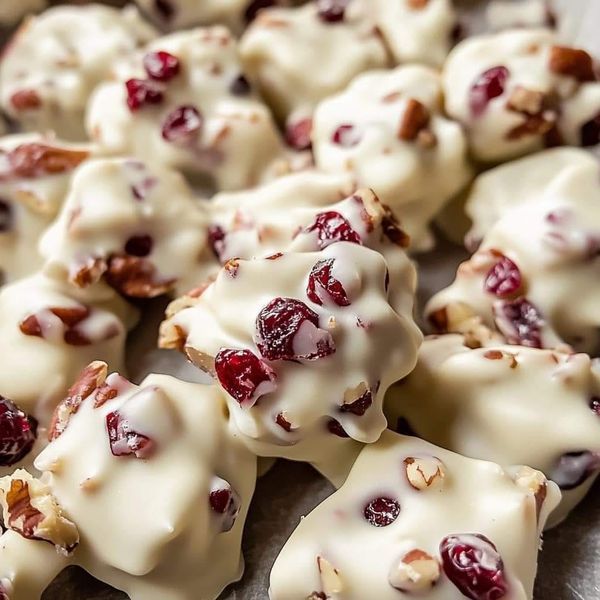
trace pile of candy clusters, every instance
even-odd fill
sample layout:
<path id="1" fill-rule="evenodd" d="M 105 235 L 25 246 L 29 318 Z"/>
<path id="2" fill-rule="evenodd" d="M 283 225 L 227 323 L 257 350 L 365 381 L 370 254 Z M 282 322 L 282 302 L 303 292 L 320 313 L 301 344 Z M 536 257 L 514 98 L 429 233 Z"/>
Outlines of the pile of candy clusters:
<path id="1" fill-rule="evenodd" d="M 43 0 L 2 0 L 0 21 L 9 33 L 0 61 L 0 106 L 8 133 L 0 137 L 0 522 L 0 600 L 37 600 L 59 572 L 74 564 L 137 600 L 213 600 L 243 573 L 241 539 L 257 476 L 257 456 L 309 462 L 339 489 L 302 520 L 274 563 L 267 593 L 272 600 L 532 599 L 542 530 L 561 521 L 588 491 L 600 469 L 600 270 L 600 166 L 588 148 L 600 142 L 600 79 L 591 55 L 562 41 L 542 0 L 497 12 L 508 29 L 462 39 L 451 0 L 144 0 L 122 7 L 76 2 L 46 8 Z M 159 348 L 184 357 L 213 383 L 191 383 L 167 374 L 152 374 L 136 384 L 125 377 L 131 329 L 149 327 L 148 299 L 164 298 L 165 317 L 155 335 Z M 468 216 L 465 244 L 473 256 L 459 267 L 453 284 L 416 307 L 416 254 L 434 248 L 433 220 L 456 233 Z"/>

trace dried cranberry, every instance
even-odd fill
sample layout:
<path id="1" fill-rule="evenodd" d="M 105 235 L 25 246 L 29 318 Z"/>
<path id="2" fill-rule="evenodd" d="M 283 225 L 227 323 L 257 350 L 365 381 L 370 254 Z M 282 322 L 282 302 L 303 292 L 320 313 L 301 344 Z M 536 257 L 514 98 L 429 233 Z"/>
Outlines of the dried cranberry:
<path id="1" fill-rule="evenodd" d="M 217 225 L 211 225 L 208 229 L 208 241 L 212 249 L 215 256 L 218 260 L 221 260 L 221 257 L 224 251 L 226 234 L 224 230 L 221 226 Z"/>
<path id="2" fill-rule="evenodd" d="M 289 146 L 295 150 L 301 151 L 310 149 L 312 145 L 311 139 L 312 125 L 312 119 L 306 118 L 287 125 L 285 132 L 285 140 L 288 146 Z"/>
<path id="3" fill-rule="evenodd" d="M 320 19 L 325 22 L 332 23 L 343 21 L 348 0 L 317 0 L 317 9 Z"/>
<path id="4" fill-rule="evenodd" d="M 327 428 L 329 432 L 339 437 L 344 438 L 349 438 L 349 436 L 340 423 L 340 422 L 335 419 L 329 419 L 327 423 Z"/>
<path id="5" fill-rule="evenodd" d="M 154 82 L 146 80 L 132 78 L 126 81 L 127 105 L 131 111 L 136 111 L 148 104 L 156 105 L 162 103 L 164 97 L 162 89 Z"/>
<path id="6" fill-rule="evenodd" d="M 111 451 L 114 456 L 122 456 L 135 455 L 135 457 L 140 459 L 147 458 L 153 452 L 155 444 L 150 438 L 133 430 L 128 420 L 122 416 L 119 411 L 114 411 L 106 414 L 106 425 L 108 433 Z"/>
<path id="7" fill-rule="evenodd" d="M 13 214 L 11 205 L 7 202 L 0 199 L 0 233 L 6 232 L 11 230 L 13 222 Z"/>
<path id="8" fill-rule="evenodd" d="M 165 118 L 162 128 L 162 137 L 167 141 L 173 143 L 186 144 L 192 142 L 198 135 L 202 128 L 203 122 L 203 118 L 200 112 L 193 105 L 185 105 L 179 107 L 174 110 Z"/>
<path id="9" fill-rule="evenodd" d="M 266 8 L 272 7 L 276 4 L 275 0 L 252 0 L 248 5 L 244 13 L 244 20 L 248 23 L 254 20 L 260 11 Z"/>
<path id="10" fill-rule="evenodd" d="M 366 520 L 372 525 L 376 527 L 384 527 L 388 526 L 398 518 L 401 508 L 399 503 L 394 499 L 387 497 L 378 497 L 370 501 L 365 507 L 363 513 Z"/>
<path id="11" fill-rule="evenodd" d="M 249 82 L 247 78 L 241 73 L 238 77 L 233 80 L 230 86 L 230 91 L 233 95 L 240 96 L 245 96 L 249 95 L 251 91 L 251 87 Z"/>
<path id="12" fill-rule="evenodd" d="M 9 400 L 0 395 L 0 466 L 4 467 L 13 465 L 25 457 L 31 450 L 35 442 L 37 434 L 37 421 L 22 411 L 14 404 Z"/>
<path id="13" fill-rule="evenodd" d="M 339 213 L 335 211 L 327 211 L 316 215 L 315 221 L 305 229 L 305 233 L 317 232 L 319 249 L 323 249 L 332 244 L 338 242 L 350 242 L 362 245 L 362 241 L 360 235 L 355 231 L 347 220 Z"/>
<path id="14" fill-rule="evenodd" d="M 524 298 L 519 298 L 512 301 L 504 301 L 495 303 L 493 308 L 494 312 L 495 322 L 499 330 L 507 339 L 510 344 L 517 344 L 534 348 L 542 348 L 541 329 L 544 324 L 542 317 L 538 310 L 534 305 Z"/>
<path id="15" fill-rule="evenodd" d="M 140 257 L 146 257 L 151 253 L 153 246 L 153 240 L 151 236 L 147 235 L 142 235 L 140 236 L 133 236 L 128 239 L 125 245 L 124 250 L 128 255 Z"/>
<path id="16" fill-rule="evenodd" d="M 366 390 L 361 396 L 352 402 L 347 404 L 343 404 L 340 408 L 341 412 L 349 413 L 353 414 L 357 416 L 363 416 L 365 413 L 371 406 L 373 402 L 373 395 L 371 390 Z"/>
<path id="17" fill-rule="evenodd" d="M 169 0 L 154 0 L 154 6 L 156 11 L 160 16 L 166 20 L 171 20 L 174 16 L 176 11 L 174 7 Z"/>
<path id="18" fill-rule="evenodd" d="M 594 413 L 600 416 L 600 397 L 593 397 L 590 401 L 590 407 Z"/>
<path id="19" fill-rule="evenodd" d="M 509 297 L 518 292 L 522 284 L 522 279 L 520 271 L 516 264 L 506 256 L 502 256 L 498 262 L 488 271 L 484 283 L 484 287 L 486 291 L 501 298 Z"/>
<path id="20" fill-rule="evenodd" d="M 580 451 L 578 452 L 570 452 L 562 455 L 550 473 L 549 478 L 555 482 L 562 490 L 571 490 L 581 485 L 594 473 L 600 470 L 600 454 L 588 451 Z"/>
<path id="21" fill-rule="evenodd" d="M 496 600 L 505 596 L 508 591 L 508 585 L 505 577 L 503 561 L 493 543 L 483 535 L 477 534 L 456 534 L 444 538 L 440 544 L 440 551 L 444 573 L 463 595 L 472 600 Z"/>
<path id="22" fill-rule="evenodd" d="M 167 82 L 176 76 L 180 71 L 180 62 L 177 57 L 165 51 L 153 51 L 146 54 L 143 59 L 143 66 L 150 78 L 158 81 Z"/>
<path id="23" fill-rule="evenodd" d="M 291 432 L 292 428 L 292 424 L 286 418 L 283 413 L 278 413 L 275 420 L 277 424 L 278 425 L 287 432 Z"/>
<path id="24" fill-rule="evenodd" d="M 261 353 L 267 360 L 316 360 L 327 356 L 335 352 L 335 344 L 329 332 L 319 328 L 319 316 L 301 301 L 291 298 L 283 298 L 279 297 L 274 299 L 261 310 L 256 320 L 256 342 Z"/>
<path id="25" fill-rule="evenodd" d="M 592 119 L 582 125 L 580 135 L 582 146 L 587 147 L 594 146 L 600 143 L 600 113 Z"/>
<path id="26" fill-rule="evenodd" d="M 212 510 L 218 514 L 224 517 L 221 526 L 221 532 L 231 531 L 240 510 L 240 499 L 238 494 L 227 482 L 220 480 L 219 485 L 224 486 L 212 490 L 209 495 L 209 503 Z"/>
<path id="27" fill-rule="evenodd" d="M 275 389 L 276 374 L 268 365 L 249 350 L 221 349 L 215 357 L 215 370 L 220 383 L 227 393 L 231 395 L 239 404 L 253 406 L 260 397 L 271 392 Z"/>
<path id="28" fill-rule="evenodd" d="M 334 132 L 332 136 L 332 142 L 343 147 L 353 147 L 360 143 L 362 135 L 358 129 L 352 125 L 348 124 L 342 124 Z"/>
<path id="29" fill-rule="evenodd" d="M 487 70 L 480 75 L 471 86 L 470 93 L 469 103 L 471 111 L 475 116 L 481 115 L 486 109 L 488 104 L 492 99 L 500 96 L 504 93 L 506 80 L 509 76 L 509 72 L 507 68 L 503 66 L 497 66 Z"/>
<path id="30" fill-rule="evenodd" d="M 330 300 L 339 306 L 349 306 L 351 303 L 341 282 L 332 275 L 332 271 L 335 259 L 320 260 L 313 268 L 309 276 L 307 291 L 307 295 L 311 301 L 321 306 L 324 301 Z"/>

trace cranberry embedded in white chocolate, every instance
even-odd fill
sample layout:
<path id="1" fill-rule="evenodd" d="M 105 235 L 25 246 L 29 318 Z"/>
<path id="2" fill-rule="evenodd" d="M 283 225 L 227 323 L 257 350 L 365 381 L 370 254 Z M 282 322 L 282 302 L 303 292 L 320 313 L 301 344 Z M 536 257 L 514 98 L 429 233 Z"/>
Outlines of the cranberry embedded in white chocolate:
<path id="1" fill-rule="evenodd" d="M 271 571 L 269 596 L 273 600 L 324 599 L 334 597 L 357 599 L 395 600 L 405 594 L 429 600 L 487 600 L 494 598 L 525 600 L 532 597 L 540 535 L 548 515 L 561 498 L 557 486 L 529 467 L 512 467 L 505 470 L 495 464 L 466 458 L 412 437 L 401 436 L 388 431 L 379 440 L 362 451 L 344 485 L 302 520 L 282 550 Z M 417 487 L 414 482 L 415 473 L 431 473 L 425 486 L 419 474 Z"/>
<path id="2" fill-rule="evenodd" d="M 446 335 L 426 339 L 420 350 L 416 369 L 404 380 L 390 389 L 386 397 L 385 410 L 391 428 L 396 429 L 399 419 L 426 440 L 464 455 L 495 462 L 502 465 L 525 464 L 542 471 L 563 490 L 563 498 L 560 507 L 551 517 L 551 523 L 556 524 L 582 499 L 600 470 L 600 416 L 595 408 L 600 394 L 600 372 L 587 355 L 563 353 L 520 346 L 491 345 L 485 348 L 469 349 L 461 335 Z"/>
<path id="3" fill-rule="evenodd" d="M 380 254 L 356 243 L 341 242 L 326 246 L 321 252 L 279 254 L 265 259 L 229 261 L 212 284 L 196 297 L 183 298 L 173 303 L 161 328 L 161 346 L 182 350 L 195 365 L 215 377 L 227 392 L 232 421 L 239 430 L 243 441 L 258 455 L 283 457 L 310 462 L 339 484 L 360 443 L 370 443 L 377 439 L 385 427 L 381 404 L 386 388 L 412 370 L 421 335 L 412 320 L 412 311 L 407 302 L 399 315 L 390 305 L 386 262 Z M 413 290 L 413 269 L 406 261 L 404 270 L 396 274 L 397 284 Z"/>
<path id="4" fill-rule="evenodd" d="M 122 10 L 96 4 L 84 6 L 65 6 L 55 7 L 25 21 L 6 47 L 0 66 L 1 83 L 0 102 L 3 110 L 28 131 L 41 131 L 52 130 L 65 139 L 85 140 L 83 123 L 86 104 L 95 86 L 108 76 L 116 62 L 127 57 L 156 35 L 154 29 L 142 20 L 135 8 L 129 7 Z"/>

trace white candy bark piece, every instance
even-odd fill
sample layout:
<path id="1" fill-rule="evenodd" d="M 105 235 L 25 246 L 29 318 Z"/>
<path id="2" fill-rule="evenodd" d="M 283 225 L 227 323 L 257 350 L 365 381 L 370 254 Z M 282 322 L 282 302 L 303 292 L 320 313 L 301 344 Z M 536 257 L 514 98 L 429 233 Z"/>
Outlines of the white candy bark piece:
<path id="1" fill-rule="evenodd" d="M 0 367 L 0 395 L 9 399 L 29 415 L 35 417 L 43 427 L 47 424 L 56 404 L 63 398 L 71 382 L 82 368 L 92 360 L 100 358 L 110 363 L 112 368 L 119 369 L 123 367 L 126 331 L 135 324 L 135 310 L 130 307 L 108 286 L 99 285 L 91 295 L 68 284 L 42 274 L 37 274 L 4 287 L 0 292 L 0 353 L 2 360 Z"/>
<path id="2" fill-rule="evenodd" d="M 4 0 L 0 5 L 0 26 L 12 26 L 25 16 L 42 10 L 46 6 L 47 2 L 46 0 Z"/>
<path id="3" fill-rule="evenodd" d="M 167 312 L 167 319 L 161 327 L 161 346 L 183 350 L 195 365 L 212 375 L 225 389 L 232 420 L 248 447 L 258 455 L 281 457 L 310 462 L 338 484 L 356 452 L 357 442 L 368 443 L 376 441 L 387 424 L 381 408 L 382 396 L 390 385 L 412 370 L 422 337 L 412 319 L 412 311 L 397 314 L 390 305 L 386 286 L 387 264 L 379 253 L 354 243 L 343 242 L 328 246 L 320 252 L 290 253 L 268 259 L 232 260 L 221 270 L 215 282 L 197 296 L 177 300 Z M 411 269 L 404 274 L 406 288 L 413 290 L 414 280 Z"/>
<path id="4" fill-rule="evenodd" d="M 210 236 L 215 254 L 223 264 L 234 258 L 252 259 L 271 256 L 280 252 L 314 252 L 344 238 L 335 233 L 336 226 L 348 224 L 347 238 L 381 253 L 386 260 L 390 274 L 390 303 L 400 314 L 411 314 L 416 287 L 416 273 L 405 252 L 409 239 L 389 209 L 368 189 L 356 189 L 352 177 L 347 174 L 327 174 L 311 170 L 284 176 L 256 189 L 233 193 L 222 193 L 214 197 L 209 205 L 210 215 Z M 316 224 L 330 224 L 330 237 L 322 240 Z M 202 281 L 201 276 L 195 276 L 185 290 L 190 289 Z"/>
<path id="5" fill-rule="evenodd" d="M 293 140 L 294 133 L 311 114 L 318 102 L 344 89 L 355 76 L 364 71 L 388 66 L 388 59 L 384 45 L 374 26 L 372 15 L 354 11 L 352 1 L 347 10 L 335 8 L 337 2 L 310 2 L 304 6 L 292 8 L 274 8 L 262 11 L 243 36 L 240 47 L 243 63 L 251 79 L 256 82 L 261 92 L 280 121 L 288 125 L 288 138 L 293 146 L 302 146 Z"/>
<path id="6" fill-rule="evenodd" d="M 79 288 L 89 288 L 91 294 L 95 284 L 102 278 L 126 296 L 147 298 L 166 293 L 173 289 L 179 278 L 185 275 L 201 261 L 206 247 L 206 216 L 180 173 L 157 166 L 149 166 L 131 157 L 89 161 L 80 169 L 73 179 L 71 188 L 58 218 L 45 234 L 40 243 L 40 250 L 46 261 L 46 271 L 58 273 Z M 207 261 L 213 259 L 207 251 Z"/>
<path id="7" fill-rule="evenodd" d="M 524 155 L 560 143 L 571 145 L 595 145 L 599 142 L 600 87 L 594 71 L 592 58 L 582 50 L 561 46 L 554 32 L 546 29 L 515 29 L 493 34 L 472 37 L 460 43 L 450 54 L 444 66 L 443 77 L 446 109 L 450 117 L 460 121 L 466 129 L 472 154 L 479 161 L 496 162 Z"/>
<path id="8" fill-rule="evenodd" d="M 415 438 L 402 436 L 386 431 L 378 442 L 366 447 L 359 456 L 344 486 L 327 499 L 302 520 L 277 558 L 270 577 L 270 600 L 320 600 L 328 598 L 394 600 L 405 594 L 433 600 L 449 600 L 499 598 L 526 600 L 532 597 L 540 535 L 547 517 L 558 502 L 560 494 L 555 484 L 544 479 L 543 475 L 525 467 L 505 470 L 495 464 L 463 457 Z M 423 472 L 430 485 L 421 486 Z M 530 480 L 539 482 L 529 488 Z"/>
<path id="9" fill-rule="evenodd" d="M 60 137 L 77 140 L 86 139 L 83 124 L 85 106 L 92 91 L 110 72 L 115 62 L 127 56 L 156 36 L 153 28 L 144 22 L 135 8 L 118 9 L 95 4 L 84 6 L 65 6 L 55 7 L 25 21 L 7 46 L 0 67 L 1 84 L 0 101 L 3 110 L 28 131 L 54 130 Z"/>
<path id="10" fill-rule="evenodd" d="M 466 155 L 466 139 L 460 125 L 443 117 L 440 76 L 428 67 L 411 65 L 388 71 L 375 71 L 357 77 L 344 92 L 323 101 L 315 112 L 312 138 L 317 168 L 330 172 L 348 172 L 354 175 L 358 185 L 372 188 L 382 201 L 396 213 L 413 240 L 413 247 L 419 250 L 429 248 L 433 242 L 427 224 L 450 198 L 466 185 L 472 174 Z"/>
<path id="11" fill-rule="evenodd" d="M 586 354 L 570 354 L 517 346 L 489 346 L 485 348 L 469 349 L 461 335 L 446 335 L 426 339 L 420 350 L 417 367 L 407 378 L 388 390 L 385 407 L 390 427 L 395 428 L 405 423 L 421 437 L 435 444 L 466 456 L 492 461 L 502 465 L 525 464 L 543 472 L 561 487 L 563 496 L 560 508 L 552 515 L 551 522 L 555 525 L 582 499 L 600 470 L 600 372 L 597 365 Z"/>
<path id="12" fill-rule="evenodd" d="M 35 134 L 20 134 L 0 137 L 0 267 L 4 280 L 11 281 L 31 274 L 41 266 L 42 259 L 37 250 L 37 239 L 56 216 L 61 206 L 74 170 L 89 156 L 90 148 L 84 145 L 67 144 L 52 137 Z"/>
<path id="13" fill-rule="evenodd" d="M 599 351 L 600 293 L 597 255 L 600 237 L 600 182 L 597 163 L 585 161 L 579 166 L 566 168 L 534 199 L 508 210 L 485 234 L 479 248 L 472 258 L 460 265 L 454 282 L 431 299 L 426 309 L 429 320 L 438 332 L 467 332 L 484 326 L 496 332 L 509 343 L 537 347 L 552 348 L 567 344 L 578 350 L 596 355 Z"/>
<path id="14" fill-rule="evenodd" d="M 94 363 L 77 383 L 80 394 L 57 410 L 53 441 L 36 461 L 59 503 L 78 526 L 82 541 L 75 554 L 74 560 L 94 576 L 126 592 L 132 600 L 214 600 L 226 585 L 240 578 L 243 570 L 241 539 L 244 522 L 256 480 L 256 460 L 230 432 L 222 394 L 217 387 L 186 383 L 164 375 L 150 375 L 137 387 L 116 373 L 106 376 L 106 365 Z"/>
<path id="15" fill-rule="evenodd" d="M 183 171 L 189 176 L 224 190 L 242 189 L 256 185 L 282 156 L 283 144 L 269 111 L 252 90 L 242 71 L 236 41 L 225 27 L 216 26 L 175 33 L 154 41 L 130 64 L 117 69 L 116 79 L 99 86 L 89 104 L 86 122 L 88 134 L 104 152 L 114 154 L 132 154 L 144 160 L 153 161 Z"/>

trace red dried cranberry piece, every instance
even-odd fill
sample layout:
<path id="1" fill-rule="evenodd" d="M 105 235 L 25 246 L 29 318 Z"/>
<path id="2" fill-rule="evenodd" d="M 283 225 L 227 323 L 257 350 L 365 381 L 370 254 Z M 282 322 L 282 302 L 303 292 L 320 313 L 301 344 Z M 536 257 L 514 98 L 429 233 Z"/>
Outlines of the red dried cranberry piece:
<path id="1" fill-rule="evenodd" d="M 495 322 L 499 330 L 507 339 L 508 343 L 521 345 L 534 348 L 542 348 L 541 329 L 544 324 L 543 318 L 538 310 L 534 305 L 524 298 L 519 298 L 512 301 L 504 301 L 495 303 L 493 307 Z"/>
<path id="2" fill-rule="evenodd" d="M 520 290 L 522 283 L 522 277 L 519 269 L 515 263 L 506 256 L 502 256 L 498 262 L 488 271 L 484 283 L 484 287 L 486 291 L 499 297 L 504 298 L 512 296 Z"/>
<path id="3" fill-rule="evenodd" d="M 225 242 L 226 234 L 224 230 L 221 226 L 217 225 L 211 225 L 208 229 L 208 241 L 211 247 L 216 258 L 220 261 L 225 248 Z"/>
<path id="4" fill-rule="evenodd" d="M 345 431 L 340 422 L 333 418 L 327 421 L 327 428 L 329 432 L 339 437 L 344 438 L 349 438 L 349 434 Z"/>
<path id="5" fill-rule="evenodd" d="M 283 298 L 279 297 L 274 299 L 261 310 L 256 320 L 256 342 L 261 353 L 267 360 L 316 360 L 327 356 L 335 352 L 335 344 L 329 332 L 319 328 L 319 316 L 301 301 L 291 298 Z"/>
<path id="6" fill-rule="evenodd" d="M 215 357 L 215 370 L 219 381 L 223 388 L 241 405 L 253 406 L 260 397 L 273 391 L 276 386 L 276 374 L 268 365 L 249 350 L 221 349 Z"/>
<path id="7" fill-rule="evenodd" d="M 133 236 L 127 240 L 124 248 L 126 253 L 132 256 L 145 257 L 151 253 L 153 246 L 153 240 L 151 236 L 147 235 L 143 235 L 139 236 Z"/>
<path id="8" fill-rule="evenodd" d="M 500 96 L 504 93 L 505 87 L 505 83 L 509 76 L 509 70 L 503 66 L 497 66 L 487 70 L 480 75 L 471 86 L 470 92 L 469 103 L 471 111 L 475 116 L 480 116 L 485 110 L 488 104 L 492 99 Z"/>
<path id="9" fill-rule="evenodd" d="M 365 507 L 363 513 L 365 518 L 372 526 L 379 527 L 384 527 L 388 526 L 398 518 L 401 508 L 397 500 L 387 497 L 380 497 L 372 499 Z"/>
<path id="10" fill-rule="evenodd" d="M 358 129 L 352 125 L 348 124 L 342 124 L 334 132 L 332 136 L 332 142 L 343 147 L 353 147 L 360 143 L 362 135 Z"/>
<path id="11" fill-rule="evenodd" d="M 266 8 L 272 7 L 276 4 L 275 0 L 252 0 L 248 5 L 244 13 L 244 19 L 247 24 L 254 20 L 260 11 Z"/>
<path id="12" fill-rule="evenodd" d="M 165 118 L 162 128 L 162 138 L 171 143 L 185 144 L 193 142 L 200 132 L 203 125 L 203 118 L 200 112 L 193 105 L 186 105 L 178 107 L 174 110 Z"/>
<path id="13" fill-rule="evenodd" d="M 230 91 L 233 95 L 240 96 L 246 96 L 250 94 L 251 90 L 251 86 L 247 78 L 241 73 L 236 79 L 234 79 L 230 86 Z"/>
<path id="14" fill-rule="evenodd" d="M 444 573 L 463 595 L 472 600 L 496 600 L 504 597 L 508 591 L 508 585 L 505 577 L 503 561 L 493 543 L 485 536 L 478 534 L 457 534 L 445 537 L 439 546 Z"/>
<path id="15" fill-rule="evenodd" d="M 106 425 L 109 437 L 111 451 L 114 456 L 122 456 L 135 455 L 135 457 L 141 459 L 148 458 L 153 451 L 155 446 L 154 442 L 148 437 L 133 430 L 128 420 L 121 415 L 119 411 L 114 411 L 106 414 Z"/>
<path id="16" fill-rule="evenodd" d="M 131 111 L 136 111 L 148 104 L 156 105 L 162 103 L 164 96 L 161 88 L 154 82 L 146 80 L 132 78 L 126 81 L 127 105 Z"/>
<path id="17" fill-rule="evenodd" d="M 357 416 L 363 416 L 365 413 L 371 406 L 373 402 L 373 395 L 371 390 L 366 390 L 362 395 L 351 403 L 347 404 L 343 404 L 340 408 L 341 412 L 353 414 Z"/>
<path id="18" fill-rule="evenodd" d="M 35 442 L 37 435 L 37 421 L 32 417 L 30 417 L 9 400 L 0 395 L 0 466 L 4 467 L 13 465 L 25 457 L 31 450 Z"/>
<path id="19" fill-rule="evenodd" d="M 228 483 L 220 479 L 218 485 L 224 487 L 218 487 L 210 491 L 209 498 L 209 503 L 212 510 L 223 517 L 223 521 L 221 525 L 221 531 L 226 532 L 231 530 L 240 511 L 240 499 L 237 493 Z"/>
<path id="20" fill-rule="evenodd" d="M 0 233 L 6 232 L 12 230 L 13 218 L 13 213 L 11 205 L 5 201 L 0 199 Z"/>
<path id="21" fill-rule="evenodd" d="M 594 146 L 600 143 L 600 113 L 592 119 L 584 124 L 581 128 L 580 137 L 582 146 L 587 147 Z"/>
<path id="22" fill-rule="evenodd" d="M 153 51 L 146 54 L 143 59 L 143 66 L 150 78 L 158 81 L 167 82 L 176 76 L 180 71 L 180 62 L 177 57 L 165 51 Z"/>
<path id="23" fill-rule="evenodd" d="M 275 420 L 277 424 L 278 425 L 287 432 L 291 432 L 292 428 L 292 424 L 286 418 L 283 413 L 278 413 Z"/>
<path id="24" fill-rule="evenodd" d="M 285 132 L 285 140 L 288 146 L 289 146 L 295 150 L 301 151 L 310 149 L 312 145 L 311 139 L 312 125 L 312 119 L 306 118 L 287 125 Z"/>
<path id="25" fill-rule="evenodd" d="M 307 291 L 307 295 L 311 301 L 322 306 L 323 301 L 332 300 L 337 306 L 349 306 L 351 303 L 341 282 L 331 275 L 335 259 L 320 260 L 313 268 L 309 276 Z"/>
<path id="26" fill-rule="evenodd" d="M 334 23 L 342 21 L 344 19 L 345 11 L 349 0 L 317 0 L 317 8 L 318 14 L 321 20 L 328 23 Z"/>
<path id="27" fill-rule="evenodd" d="M 593 397 L 590 401 L 590 407 L 594 413 L 600 416 L 600 397 Z"/>
<path id="28" fill-rule="evenodd" d="M 339 213 L 335 211 L 329 211 L 317 214 L 314 222 L 305 229 L 305 233 L 316 231 L 318 235 L 318 245 L 321 250 L 334 243 L 339 242 L 350 242 L 362 245 L 362 241 L 360 235 L 355 231 L 347 220 Z"/>
<path id="29" fill-rule="evenodd" d="M 160 16 L 166 20 L 171 20 L 174 16 L 176 11 L 174 7 L 169 0 L 154 0 L 154 6 L 156 11 Z"/>
<path id="30" fill-rule="evenodd" d="M 562 490 L 571 490 L 581 485 L 594 473 L 600 470 L 600 453 L 596 453 L 588 451 L 579 451 L 566 453 L 562 455 L 550 473 L 549 478 L 555 482 Z"/>

